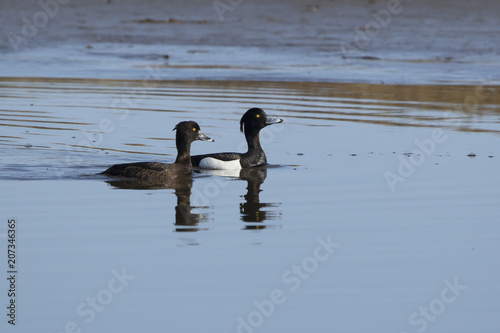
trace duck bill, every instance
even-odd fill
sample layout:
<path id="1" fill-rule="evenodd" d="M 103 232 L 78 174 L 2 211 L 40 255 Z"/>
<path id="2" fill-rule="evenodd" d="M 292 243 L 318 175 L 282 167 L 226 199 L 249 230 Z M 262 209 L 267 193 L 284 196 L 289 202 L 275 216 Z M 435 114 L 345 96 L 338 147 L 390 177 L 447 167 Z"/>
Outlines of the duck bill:
<path id="1" fill-rule="evenodd" d="M 275 124 L 282 123 L 283 121 L 282 119 L 273 117 L 267 117 L 266 126 Z"/>
<path id="2" fill-rule="evenodd" d="M 215 141 L 211 138 L 207 136 L 200 131 L 199 130 L 197 140 L 207 141 L 209 142 L 213 142 Z"/>

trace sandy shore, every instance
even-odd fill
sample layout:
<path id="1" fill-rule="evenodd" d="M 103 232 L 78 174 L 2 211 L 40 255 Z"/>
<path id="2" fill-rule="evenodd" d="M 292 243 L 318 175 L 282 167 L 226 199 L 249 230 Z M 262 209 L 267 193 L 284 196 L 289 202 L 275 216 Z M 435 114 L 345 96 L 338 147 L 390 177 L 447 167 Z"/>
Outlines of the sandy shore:
<path id="1" fill-rule="evenodd" d="M 275 1 L 218 0 L 212 1 L 174 1 L 102 0 L 63 0 L 17 1 L 2 1 L 0 6 L 3 23 L 0 27 L 1 77 L 33 77 L 142 78 L 152 72 L 163 79 L 213 79 L 401 83 L 478 83 L 499 84 L 495 73 L 500 64 L 498 37 L 500 2 L 494 0 L 470 1 L 387 0 Z"/>

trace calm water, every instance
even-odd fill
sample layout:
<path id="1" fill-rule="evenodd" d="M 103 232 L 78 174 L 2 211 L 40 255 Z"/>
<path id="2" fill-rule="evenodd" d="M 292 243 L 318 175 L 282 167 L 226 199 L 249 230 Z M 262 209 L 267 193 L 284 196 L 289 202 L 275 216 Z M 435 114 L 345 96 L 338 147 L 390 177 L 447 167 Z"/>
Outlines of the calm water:
<path id="1" fill-rule="evenodd" d="M 193 332 L 405 332 L 498 332 L 500 303 L 500 189 L 500 91 L 498 86 L 407 86 L 344 84 L 250 82 L 166 82 L 41 79 L 1 79 L 0 84 L 0 197 L 0 233 L 2 270 L 7 276 L 7 219 L 17 221 L 16 327 L 7 324 L 8 280 L 1 279 L 2 331 L 23 332 L 136 332 L 140 331 Z M 240 173 L 196 172 L 192 184 L 176 189 L 123 189 L 96 174 L 112 164 L 136 161 L 171 161 L 175 159 L 174 125 L 183 120 L 195 120 L 216 143 L 194 142 L 191 153 L 245 150 L 245 143 L 237 122 L 249 107 L 262 107 L 268 114 L 285 119 L 283 123 L 266 128 L 260 135 L 271 166 Z"/>

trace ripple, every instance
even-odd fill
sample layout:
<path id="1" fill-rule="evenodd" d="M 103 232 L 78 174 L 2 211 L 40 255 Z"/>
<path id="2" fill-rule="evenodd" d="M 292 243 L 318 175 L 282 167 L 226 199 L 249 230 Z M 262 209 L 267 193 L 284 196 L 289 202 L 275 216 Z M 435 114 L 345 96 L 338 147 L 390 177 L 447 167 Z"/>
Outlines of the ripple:
<path id="1" fill-rule="evenodd" d="M 138 80 L 47 79 L 39 78 L 0 78 L 2 110 L 0 108 L 1 149 L 11 162 L 21 161 L 25 158 L 11 152 L 29 148 L 32 158 L 52 162 L 51 167 L 63 168 L 87 163 L 101 165 L 137 159 L 143 160 L 145 155 L 168 162 L 175 156 L 175 142 L 172 130 L 179 121 L 190 119 L 197 120 L 208 135 L 225 138 L 222 142 L 232 142 L 231 148 L 244 149 L 244 140 L 238 130 L 238 120 L 247 107 L 260 106 L 268 112 L 286 119 L 286 123 L 300 127 L 304 135 L 314 135 L 315 128 L 343 126 L 356 123 L 380 127 L 409 127 L 446 128 L 454 131 L 498 134 L 500 130 L 500 95 L 498 86 L 349 84 L 344 83 L 211 81 L 163 81 L 147 82 Z M 193 151 L 208 149 L 194 142 Z"/>

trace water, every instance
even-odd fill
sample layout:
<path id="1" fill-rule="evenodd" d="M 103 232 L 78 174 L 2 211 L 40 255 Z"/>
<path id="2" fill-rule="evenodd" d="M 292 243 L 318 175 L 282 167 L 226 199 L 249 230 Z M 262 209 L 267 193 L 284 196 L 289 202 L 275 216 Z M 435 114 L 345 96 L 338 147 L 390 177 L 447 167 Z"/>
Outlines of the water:
<path id="1" fill-rule="evenodd" d="M 440 332 L 498 332 L 500 206 L 499 175 L 500 94 L 498 86 L 391 85 L 217 81 L 140 81 L 45 79 L 1 79 L 0 84 L 1 217 L 0 234 L 3 249 L 7 243 L 7 218 L 17 221 L 17 327 L 24 332 L 109 331 L 131 332 L 161 330 L 171 332 L 300 332 L 313 329 L 317 332 L 414 332 L 421 330 Z M 250 107 L 261 107 L 269 114 L 284 119 L 284 123 L 268 127 L 260 134 L 270 166 L 238 174 L 195 172 L 192 184 L 178 189 L 125 189 L 96 174 L 112 164 L 139 161 L 172 162 L 175 158 L 174 125 L 183 120 L 195 120 L 216 143 L 193 142 L 192 153 L 245 150 L 244 136 L 239 132 L 239 118 Z M 2 329 L 14 330 L 3 315 Z M 5 278 L 0 285 L 3 295 L 9 289 Z M 5 249 L 2 267 L 7 271 Z M 1 297 L 4 310 L 9 299 Z M 429 308 L 426 316 L 419 308 Z"/>

